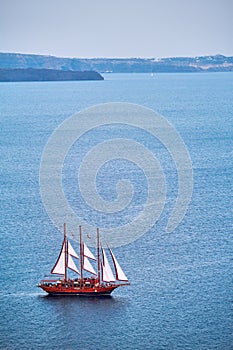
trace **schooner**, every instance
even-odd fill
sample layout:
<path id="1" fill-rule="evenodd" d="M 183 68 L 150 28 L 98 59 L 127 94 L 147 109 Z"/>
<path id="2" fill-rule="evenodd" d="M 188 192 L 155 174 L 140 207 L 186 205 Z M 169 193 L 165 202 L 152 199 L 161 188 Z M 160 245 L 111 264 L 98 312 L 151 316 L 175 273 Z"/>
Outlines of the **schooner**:
<path id="1" fill-rule="evenodd" d="M 61 275 L 59 279 L 45 279 L 40 281 L 38 285 L 41 288 L 50 295 L 69 295 L 92 296 L 107 296 L 111 294 L 113 290 L 121 286 L 130 285 L 130 284 L 125 274 L 109 246 L 107 245 L 113 264 L 115 275 L 113 272 L 104 249 L 100 243 L 99 229 L 97 227 L 97 260 L 82 238 L 82 227 L 79 226 L 80 243 L 79 246 L 79 257 L 78 255 L 67 238 L 66 231 L 66 224 L 64 224 L 64 237 L 60 253 L 55 264 L 51 270 L 51 274 Z M 74 279 L 69 278 L 68 273 L 69 269 L 73 271 L 79 276 Z M 91 262 L 97 262 L 97 273 L 95 270 Z M 76 264 L 76 260 L 79 260 L 79 270 Z M 90 276 L 86 277 L 87 272 Z"/>

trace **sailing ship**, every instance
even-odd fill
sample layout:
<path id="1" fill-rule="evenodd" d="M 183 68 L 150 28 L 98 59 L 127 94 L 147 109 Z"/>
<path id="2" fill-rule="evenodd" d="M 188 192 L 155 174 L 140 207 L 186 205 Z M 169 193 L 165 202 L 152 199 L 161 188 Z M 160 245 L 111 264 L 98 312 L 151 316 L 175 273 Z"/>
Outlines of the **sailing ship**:
<path id="1" fill-rule="evenodd" d="M 39 282 L 38 286 L 50 295 L 68 295 L 91 296 L 109 296 L 116 288 L 130 284 L 125 274 L 109 246 L 107 244 L 107 247 L 111 257 L 115 271 L 115 276 L 113 272 L 104 249 L 100 243 L 99 229 L 97 227 L 97 260 L 86 244 L 82 239 L 82 226 L 79 227 L 80 242 L 79 246 L 80 254 L 78 255 L 67 238 L 66 231 L 66 224 L 64 224 L 64 237 L 61 250 L 56 262 L 51 271 L 51 274 L 61 275 L 59 279 L 44 279 Z M 69 269 L 78 274 L 78 278 L 69 278 L 68 273 Z M 97 261 L 97 273 L 95 270 L 90 260 Z M 79 270 L 77 267 L 74 259 L 79 259 Z M 87 276 L 88 272 L 91 276 Z"/>

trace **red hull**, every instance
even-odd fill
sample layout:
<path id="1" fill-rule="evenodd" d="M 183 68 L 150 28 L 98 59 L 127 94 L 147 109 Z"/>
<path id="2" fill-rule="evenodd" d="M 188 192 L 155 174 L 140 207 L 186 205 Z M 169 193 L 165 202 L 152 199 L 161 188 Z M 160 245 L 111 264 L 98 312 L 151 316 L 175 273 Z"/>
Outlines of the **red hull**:
<path id="1" fill-rule="evenodd" d="M 82 286 L 78 285 L 76 286 L 74 281 L 70 281 L 69 283 L 64 283 L 60 281 L 48 280 L 44 280 L 39 283 L 38 287 L 39 287 L 49 294 L 52 295 L 64 295 L 93 296 L 109 296 L 112 292 L 115 289 L 125 284 L 108 284 L 110 285 L 103 284 L 90 286 L 89 283 L 85 284 L 85 282 Z"/>

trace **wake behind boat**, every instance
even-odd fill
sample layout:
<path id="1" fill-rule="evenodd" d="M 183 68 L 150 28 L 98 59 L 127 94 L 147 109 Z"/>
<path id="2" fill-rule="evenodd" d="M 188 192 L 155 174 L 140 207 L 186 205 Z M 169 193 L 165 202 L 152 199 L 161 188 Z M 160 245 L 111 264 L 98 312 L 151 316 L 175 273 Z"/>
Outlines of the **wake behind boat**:
<path id="1" fill-rule="evenodd" d="M 79 227 L 80 239 L 79 249 L 80 253 L 78 256 L 71 244 L 67 239 L 66 232 L 66 224 L 64 224 L 64 237 L 61 251 L 55 264 L 51 271 L 51 274 L 56 274 L 62 277 L 59 279 L 49 279 L 41 280 L 37 286 L 41 288 L 50 295 L 69 295 L 92 296 L 107 296 L 111 294 L 113 290 L 121 286 L 130 285 L 130 284 L 127 278 L 110 248 L 107 247 L 114 265 L 115 275 L 114 276 L 105 251 L 100 245 L 99 230 L 97 228 L 97 260 L 95 257 L 82 239 L 82 230 L 81 226 Z M 68 270 L 70 269 L 80 276 L 74 279 L 70 279 L 68 276 Z M 97 274 L 90 261 L 89 260 L 97 261 Z M 74 258 L 79 260 L 80 271 L 77 267 Z M 85 271 L 92 275 L 91 277 L 84 276 Z"/>

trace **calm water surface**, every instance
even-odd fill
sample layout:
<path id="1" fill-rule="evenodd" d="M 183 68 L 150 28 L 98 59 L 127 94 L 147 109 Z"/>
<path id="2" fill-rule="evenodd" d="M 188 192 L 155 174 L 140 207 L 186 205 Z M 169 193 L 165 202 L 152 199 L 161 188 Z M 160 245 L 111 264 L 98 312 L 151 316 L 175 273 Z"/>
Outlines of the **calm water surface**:
<path id="1" fill-rule="evenodd" d="M 1 274 L 0 297 L 1 302 L 0 349 L 46 349 L 89 350 L 109 348 L 113 349 L 198 350 L 233 350 L 232 275 L 232 212 L 233 104 L 232 99 L 233 83 L 232 74 L 224 73 L 207 74 L 159 74 L 153 77 L 145 74 L 107 74 L 104 82 L 0 83 L 1 112 Z M 194 174 L 194 187 L 192 200 L 186 216 L 178 228 L 171 234 L 165 233 L 165 227 L 176 197 L 175 171 L 164 162 L 168 191 L 168 202 L 158 223 L 142 238 L 128 245 L 114 249 L 116 254 L 131 282 L 131 286 L 116 290 L 110 299 L 46 297 L 35 285 L 50 271 L 59 251 L 62 239 L 61 233 L 53 226 L 44 209 L 39 193 L 39 166 L 43 148 L 54 129 L 69 116 L 84 108 L 103 102 L 128 102 L 137 103 L 156 110 L 167 118 L 181 135 L 191 156 Z M 112 181 L 106 177 L 104 195 L 111 191 Z"/>

